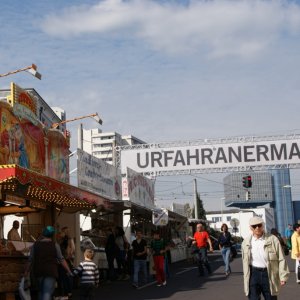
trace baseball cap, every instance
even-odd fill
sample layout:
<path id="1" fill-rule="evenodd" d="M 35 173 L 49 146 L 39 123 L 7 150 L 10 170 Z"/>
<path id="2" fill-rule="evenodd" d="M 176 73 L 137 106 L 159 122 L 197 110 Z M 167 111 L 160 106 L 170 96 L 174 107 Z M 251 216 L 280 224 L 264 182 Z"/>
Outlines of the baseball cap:
<path id="1" fill-rule="evenodd" d="M 264 223 L 264 220 L 261 218 L 257 216 L 252 217 L 249 221 L 249 225 L 251 226 Z"/>
<path id="2" fill-rule="evenodd" d="M 51 237 L 53 236 L 55 232 L 55 228 L 51 226 L 46 226 L 43 230 L 42 235 L 45 237 Z"/>

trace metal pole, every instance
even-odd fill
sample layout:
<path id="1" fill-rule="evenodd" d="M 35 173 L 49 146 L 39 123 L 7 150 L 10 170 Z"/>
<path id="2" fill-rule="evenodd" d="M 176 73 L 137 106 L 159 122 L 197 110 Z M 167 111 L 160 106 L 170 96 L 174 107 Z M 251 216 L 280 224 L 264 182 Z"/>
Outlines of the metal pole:
<path id="1" fill-rule="evenodd" d="M 78 148 L 81 150 L 83 150 L 83 125 L 84 124 L 80 123 L 78 129 Z"/>
<path id="2" fill-rule="evenodd" d="M 198 212 L 198 208 L 197 193 L 197 180 L 195 179 L 193 180 L 194 188 L 194 198 L 195 214 L 195 219 L 198 219 L 199 217 Z"/>

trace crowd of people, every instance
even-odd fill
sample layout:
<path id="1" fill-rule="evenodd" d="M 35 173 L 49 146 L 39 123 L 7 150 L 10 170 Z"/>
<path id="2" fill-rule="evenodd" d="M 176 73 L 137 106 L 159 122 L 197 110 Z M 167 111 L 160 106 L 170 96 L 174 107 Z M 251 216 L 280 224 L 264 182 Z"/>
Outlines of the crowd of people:
<path id="1" fill-rule="evenodd" d="M 95 289 L 98 285 L 100 276 L 98 267 L 93 261 L 94 253 L 93 249 L 86 247 L 83 254 L 84 259 L 78 266 L 74 266 L 75 249 L 74 240 L 70 237 L 68 227 L 63 227 L 58 234 L 52 226 L 46 226 L 43 231 L 41 236 L 31 248 L 28 264 L 25 271 L 25 278 L 31 276 L 32 294 L 36 293 L 39 300 L 51 300 L 55 292 L 58 299 L 72 299 L 72 294 L 74 277 L 79 277 L 80 299 L 94 299 Z M 244 290 L 247 297 L 251 300 L 260 300 L 262 295 L 265 300 L 276 300 L 280 290 L 287 282 L 289 275 L 289 271 L 285 256 L 291 253 L 291 258 L 295 260 L 296 283 L 300 284 L 300 224 L 295 224 L 285 238 L 281 237 L 277 230 L 273 228 L 270 233 L 265 232 L 264 220 L 257 216 L 250 219 L 249 224 L 251 234 L 242 241 L 242 254 L 244 284 Z M 150 273 L 155 274 L 156 283 L 158 287 L 165 286 L 167 282 L 167 256 L 168 246 L 166 242 L 160 235 L 160 231 L 154 231 L 151 242 L 145 240 L 140 229 L 136 229 L 134 240 L 129 242 L 122 227 L 117 227 L 113 230 L 108 228 L 105 250 L 108 266 L 107 281 L 131 279 L 132 287 L 138 288 L 148 283 Z M 197 262 L 199 276 L 208 276 L 213 272 L 206 253 L 214 251 L 210 236 L 203 223 L 199 223 L 193 236 L 188 237 L 188 241 L 193 245 L 193 253 Z M 221 232 L 218 239 L 218 243 L 224 263 L 224 274 L 227 278 L 231 273 L 230 258 L 232 246 L 232 238 L 227 225 L 223 224 L 221 228 Z M 8 237 L 19 239 L 18 229 L 20 225 L 15 221 Z"/>

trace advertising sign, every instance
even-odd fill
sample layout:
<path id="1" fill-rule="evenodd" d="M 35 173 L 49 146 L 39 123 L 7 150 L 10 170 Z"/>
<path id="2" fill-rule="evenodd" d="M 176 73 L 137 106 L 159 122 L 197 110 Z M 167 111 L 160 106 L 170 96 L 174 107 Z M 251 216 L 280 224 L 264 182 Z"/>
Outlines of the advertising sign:
<path id="1" fill-rule="evenodd" d="M 129 200 L 141 206 L 150 208 L 154 208 L 154 182 L 140 174 L 127 167 L 126 178 L 122 178 L 122 200 Z"/>
<path id="2" fill-rule="evenodd" d="M 284 135 L 280 139 L 276 140 L 266 137 L 265 140 L 240 142 L 212 144 L 208 144 L 166 147 L 162 144 L 158 146 L 152 146 L 141 148 L 121 149 L 120 155 L 121 157 L 121 168 L 122 174 L 126 172 L 127 167 L 132 168 L 140 173 L 155 173 L 172 171 L 207 170 L 227 168 L 249 167 L 260 166 L 275 166 L 279 164 L 300 164 L 300 136 L 287 139 Z"/>
<path id="3" fill-rule="evenodd" d="M 69 182 L 69 169 L 68 162 L 69 146 L 66 138 L 63 133 L 56 130 L 47 129 L 39 120 L 36 114 L 36 103 L 29 93 L 12 83 L 11 88 L 11 93 L 7 98 L 7 102 L 1 101 L 0 104 L 0 165 L 15 164 L 23 167 L 51 177 L 64 182 Z"/>
<path id="4" fill-rule="evenodd" d="M 152 217 L 152 221 L 153 225 L 158 226 L 164 226 L 168 224 L 168 211 L 167 209 L 163 209 L 157 208 L 153 210 Z"/>
<path id="5" fill-rule="evenodd" d="M 120 187 L 121 177 L 116 167 L 113 166 L 100 159 L 93 156 L 79 149 L 77 149 L 78 160 L 77 161 L 78 183 L 78 187 L 88 190 L 92 192 L 100 195 L 112 200 L 117 200 L 121 198 L 121 189 Z"/>

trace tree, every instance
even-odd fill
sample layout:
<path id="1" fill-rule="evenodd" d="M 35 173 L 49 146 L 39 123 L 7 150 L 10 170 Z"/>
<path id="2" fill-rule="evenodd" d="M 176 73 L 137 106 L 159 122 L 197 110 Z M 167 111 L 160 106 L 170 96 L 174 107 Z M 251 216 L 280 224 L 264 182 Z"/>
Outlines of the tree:
<path id="1" fill-rule="evenodd" d="M 201 200 L 200 195 L 201 194 L 197 193 L 196 201 L 197 201 L 198 218 L 199 219 L 206 220 L 206 212 L 203 205 L 203 201 Z"/>

